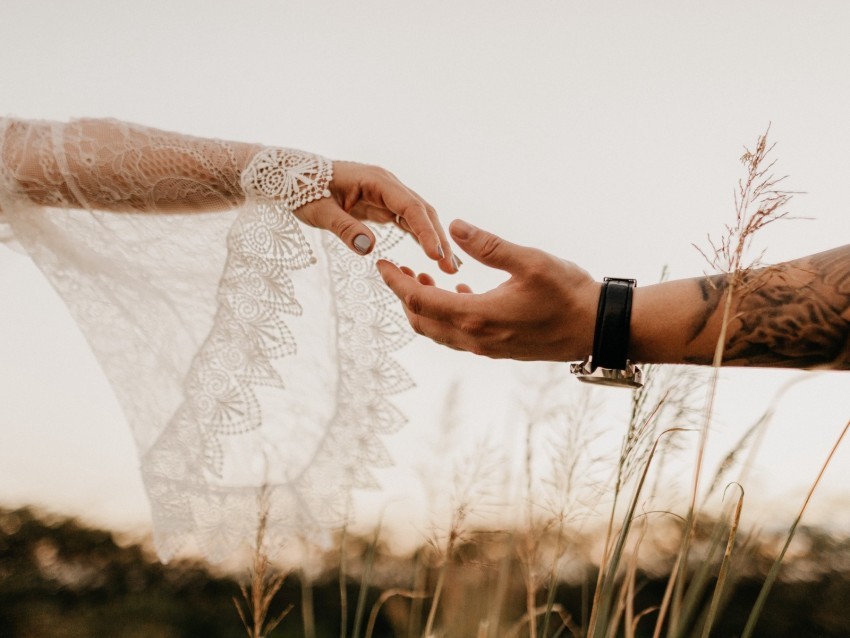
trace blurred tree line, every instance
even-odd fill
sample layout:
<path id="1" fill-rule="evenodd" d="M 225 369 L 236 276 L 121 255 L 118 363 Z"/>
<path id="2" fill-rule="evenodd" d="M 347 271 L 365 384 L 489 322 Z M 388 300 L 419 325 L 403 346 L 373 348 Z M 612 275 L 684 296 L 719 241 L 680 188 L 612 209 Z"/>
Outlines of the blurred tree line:
<path id="1" fill-rule="evenodd" d="M 31 509 L 8 510 L 0 508 L 0 638 L 143 638 L 235 638 L 247 635 L 234 606 L 233 598 L 241 595 L 236 578 L 215 573 L 201 562 L 182 560 L 163 565 L 139 544 L 119 544 L 110 532 L 90 528 L 73 519 L 39 515 Z M 301 590 L 296 578 L 287 578 L 272 613 L 292 604 L 296 606 L 272 637 L 303 636 L 298 609 Z M 331 587 L 314 593 L 316 608 L 338 610 L 338 589 Z M 339 616 L 317 613 L 316 623 L 319 636 L 338 635 Z M 333 602 L 325 600 L 325 596 L 333 596 Z"/>
<path id="2" fill-rule="evenodd" d="M 88 527 L 73 519 L 41 515 L 29 508 L 12 510 L 0 508 L 0 638 L 144 638 L 234 638 L 247 635 L 232 602 L 240 596 L 239 579 L 215 572 L 202 562 L 183 560 L 164 565 L 138 543 L 122 543 L 112 533 Z M 776 638 L 850 638 L 850 543 L 814 529 L 806 529 L 797 555 L 783 567 L 784 577 L 772 593 L 755 635 Z M 448 637 L 474 638 L 481 606 L 492 604 L 484 584 L 493 574 L 484 544 L 470 543 L 460 547 L 452 566 L 453 577 L 447 581 L 446 604 L 440 615 Z M 712 636 L 735 636 L 741 629 L 761 585 L 760 573 L 772 560 L 771 552 L 755 549 L 752 555 L 754 575 L 741 579 Z M 315 615 L 316 638 L 340 636 L 340 593 L 337 573 L 333 569 L 309 590 Z M 290 605 L 294 608 L 269 638 L 303 637 L 301 597 L 304 591 L 294 575 L 287 578 L 271 611 L 272 616 Z M 383 606 L 373 638 L 408 636 L 411 601 L 394 599 Z M 381 584 L 367 587 L 366 612 L 391 584 L 385 574 L 394 574 L 399 586 L 407 586 L 411 557 L 391 557 L 380 548 L 376 569 L 382 566 Z M 579 620 L 590 591 L 580 584 L 559 584 L 556 599 Z M 638 609 L 649 607 L 663 591 L 667 577 L 643 574 L 634 605 Z M 515 618 L 522 613 L 525 597 L 517 563 L 504 610 Z M 360 586 L 354 577 L 347 586 L 350 625 Z M 362 557 L 367 544 L 356 543 L 356 554 Z M 593 582 L 596 573 L 588 569 L 588 582 Z M 346 559 L 354 564 L 356 555 Z"/>

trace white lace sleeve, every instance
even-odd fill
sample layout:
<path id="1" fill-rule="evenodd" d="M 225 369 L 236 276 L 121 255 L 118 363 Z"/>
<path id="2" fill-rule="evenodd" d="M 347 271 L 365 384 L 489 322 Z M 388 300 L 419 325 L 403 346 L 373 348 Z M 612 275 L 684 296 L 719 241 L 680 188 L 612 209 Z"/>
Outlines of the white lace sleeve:
<path id="1" fill-rule="evenodd" d="M 65 124 L 0 119 L 0 217 L 58 291 L 85 335 L 115 391 L 134 433 L 151 504 L 158 552 L 166 560 L 188 543 L 217 561 L 253 539 L 258 513 L 258 493 L 263 486 L 269 498 L 269 542 L 282 545 L 293 532 L 319 537 L 344 521 L 352 488 L 374 485 L 369 469 L 389 463 L 378 435 L 395 431 L 405 420 L 387 397 L 412 386 L 409 377 L 390 356 L 411 337 L 373 266 L 381 251 L 358 257 L 333 236 L 300 225 L 291 212 L 308 201 L 328 195 L 333 163 L 310 153 L 193 138 L 110 120 L 83 120 Z M 375 227 L 379 247 L 386 251 L 397 239 L 390 228 Z"/>

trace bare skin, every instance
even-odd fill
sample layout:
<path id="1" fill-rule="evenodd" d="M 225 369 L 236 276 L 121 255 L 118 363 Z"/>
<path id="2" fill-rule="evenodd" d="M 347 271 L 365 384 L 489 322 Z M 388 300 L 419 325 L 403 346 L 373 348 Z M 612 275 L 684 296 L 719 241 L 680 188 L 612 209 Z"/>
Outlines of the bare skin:
<path id="1" fill-rule="evenodd" d="M 449 228 L 454 239 L 463 250 L 483 264 L 510 272 L 510 279 L 491 291 L 473 295 L 468 286 L 460 285 L 455 293 L 438 289 L 431 278 L 379 261 L 382 277 L 399 298 L 415 331 L 447 346 L 495 358 L 527 360 L 573 361 L 585 358 L 591 350 L 600 283 L 576 265 L 536 249 L 519 246 L 457 220 Z M 745 274 L 734 287 L 723 365 L 850 369 L 850 245 Z M 634 289 L 629 359 L 645 363 L 711 364 L 719 337 L 729 278 L 721 276 L 677 280 Z"/>

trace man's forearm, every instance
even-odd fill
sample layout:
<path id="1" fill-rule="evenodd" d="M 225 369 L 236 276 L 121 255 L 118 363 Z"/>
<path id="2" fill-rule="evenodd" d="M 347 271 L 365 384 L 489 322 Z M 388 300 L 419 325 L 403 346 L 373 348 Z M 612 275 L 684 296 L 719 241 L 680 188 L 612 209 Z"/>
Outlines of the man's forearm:
<path id="1" fill-rule="evenodd" d="M 734 287 L 723 357 L 723 365 L 850 369 L 850 246 L 845 246 L 780 265 L 746 273 Z M 721 331 L 725 302 L 731 279 L 725 275 L 669 282 L 636 289 L 633 312 L 631 359 L 649 363 L 690 363 L 711 364 Z"/>

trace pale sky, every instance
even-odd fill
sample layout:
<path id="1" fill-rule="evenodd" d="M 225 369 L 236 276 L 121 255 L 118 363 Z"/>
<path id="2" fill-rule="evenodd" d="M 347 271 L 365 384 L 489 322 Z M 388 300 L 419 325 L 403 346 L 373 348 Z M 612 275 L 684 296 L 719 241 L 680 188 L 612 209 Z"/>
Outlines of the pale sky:
<path id="1" fill-rule="evenodd" d="M 0 114 L 62 120 L 77 116 L 110 116 L 186 133 L 294 147 L 387 167 L 434 204 L 446 224 L 456 216 L 576 262 L 596 276 L 631 276 L 645 284 L 655 282 L 665 264 L 673 278 L 700 275 L 706 267 L 695 247 L 733 221 L 733 187 L 743 172 L 737 158 L 771 124 L 779 174 L 788 174 L 788 188 L 807 192 L 792 201 L 792 211 L 813 220 L 778 223 L 759 238 L 770 262 L 782 261 L 848 243 L 846 183 L 850 168 L 850 37 L 850 4 L 778 2 L 379 2 L 80 1 L 0 0 Z M 126 528 L 149 526 L 149 512 L 129 431 L 102 375 L 62 305 L 26 259 L 0 247 L 0 370 L 0 503 L 34 503 Z M 464 433 L 452 454 L 483 438 L 514 432 L 521 393 L 516 375 L 533 376 L 542 368 L 476 358 L 417 340 L 400 357 L 419 385 L 395 402 L 411 417 L 406 430 L 385 440 L 397 465 L 377 473 L 386 490 L 360 497 L 373 509 L 388 501 L 420 510 L 424 500 L 415 478 L 451 382 L 462 383 Z M 850 413 L 850 374 L 807 375 L 782 400 L 747 489 L 753 519 L 785 526 Z M 778 387 L 801 373 L 780 371 L 723 371 L 708 458 L 715 463 L 763 410 Z M 850 531 L 850 451 L 840 450 L 807 519 Z M 462 279 L 479 291 L 496 284 L 502 277 L 466 259 Z M 625 394 L 601 394 L 614 429 L 625 420 Z M 421 270 L 429 264 L 409 245 L 399 257 Z"/>

